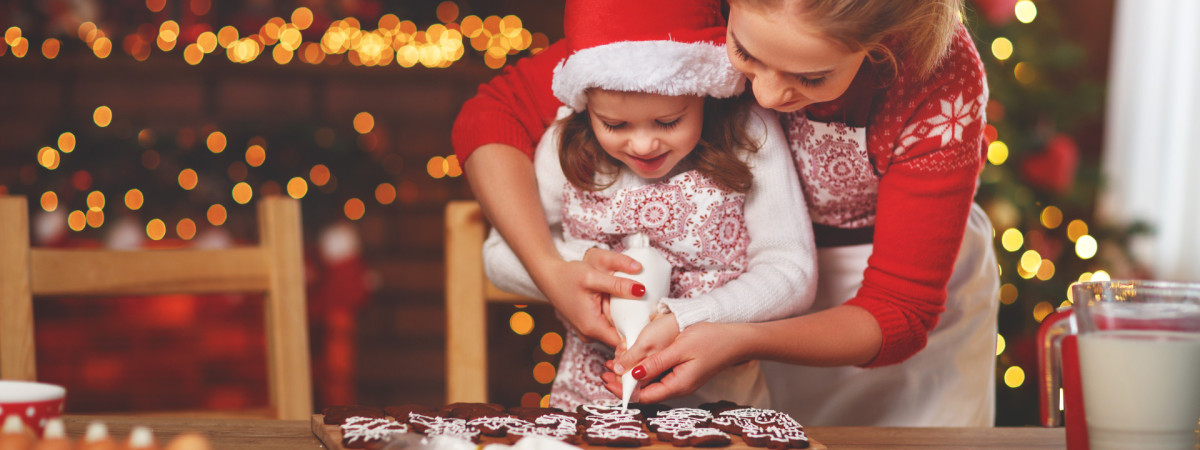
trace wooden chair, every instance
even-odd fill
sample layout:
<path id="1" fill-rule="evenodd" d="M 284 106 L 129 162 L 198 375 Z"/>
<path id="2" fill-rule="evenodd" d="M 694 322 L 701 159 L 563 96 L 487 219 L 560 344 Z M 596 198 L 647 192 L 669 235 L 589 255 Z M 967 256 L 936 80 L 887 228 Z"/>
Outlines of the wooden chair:
<path id="1" fill-rule="evenodd" d="M 100 249 L 65 249 L 31 248 L 27 201 L 23 196 L 0 196 L 0 312 L 0 379 L 36 380 L 33 304 L 34 296 L 148 295 L 170 293 L 263 292 L 271 410 L 269 416 L 280 419 L 309 420 L 313 411 L 312 388 L 307 326 L 301 220 L 298 200 L 282 197 L 267 197 L 258 204 L 260 245 L 213 250 L 185 249 L 121 251 Z"/>
<path id="2" fill-rule="evenodd" d="M 446 345 L 446 404 L 458 402 L 488 402 L 487 340 L 486 313 L 488 303 L 526 304 L 539 301 L 502 291 L 488 281 L 483 268 L 482 251 L 486 228 L 481 208 L 475 201 L 451 201 L 446 205 L 445 214 Z"/>

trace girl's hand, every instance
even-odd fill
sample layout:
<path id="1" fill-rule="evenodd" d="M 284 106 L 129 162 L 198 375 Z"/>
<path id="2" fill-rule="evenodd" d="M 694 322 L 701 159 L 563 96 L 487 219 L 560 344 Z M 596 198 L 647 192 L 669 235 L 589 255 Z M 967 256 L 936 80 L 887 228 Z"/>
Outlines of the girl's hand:
<path id="1" fill-rule="evenodd" d="M 638 361 L 665 348 L 673 342 L 679 334 L 679 324 L 672 313 L 658 315 L 642 330 L 633 346 L 627 349 L 628 342 L 623 342 L 621 347 L 617 349 L 618 360 Z"/>
<path id="2" fill-rule="evenodd" d="M 645 288 L 632 280 L 611 275 L 616 271 L 635 273 L 640 270 L 640 265 L 627 256 L 601 249 L 592 249 L 586 253 L 583 261 L 556 261 L 543 266 L 534 280 L 559 314 L 583 340 L 596 340 L 615 348 L 621 343 L 619 335 L 603 311 L 603 304 L 611 294 L 634 298 L 638 298 L 645 293 Z"/>
<path id="3" fill-rule="evenodd" d="M 644 403 L 654 403 L 691 394 L 721 370 L 745 360 L 747 333 L 753 324 L 730 324 L 698 323 L 688 327 L 666 348 L 643 359 L 634 359 L 631 351 L 619 355 L 610 368 L 620 365 L 632 368 L 635 377 L 643 386 L 640 391 L 640 401 Z M 617 395 L 621 395 L 620 371 L 601 374 L 607 389 Z"/>

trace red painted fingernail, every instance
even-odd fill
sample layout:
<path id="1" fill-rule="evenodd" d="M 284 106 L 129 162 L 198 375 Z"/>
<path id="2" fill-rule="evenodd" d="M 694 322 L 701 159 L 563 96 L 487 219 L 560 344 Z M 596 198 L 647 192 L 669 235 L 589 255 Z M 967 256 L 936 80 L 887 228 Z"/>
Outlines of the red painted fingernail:
<path id="1" fill-rule="evenodd" d="M 632 375 L 635 380 L 640 380 L 646 376 L 646 371 L 643 366 L 640 365 L 632 369 Z"/>
<path id="2" fill-rule="evenodd" d="M 644 295 L 646 291 L 645 285 L 640 284 L 635 284 L 632 288 L 632 292 L 635 297 L 640 297 Z"/>

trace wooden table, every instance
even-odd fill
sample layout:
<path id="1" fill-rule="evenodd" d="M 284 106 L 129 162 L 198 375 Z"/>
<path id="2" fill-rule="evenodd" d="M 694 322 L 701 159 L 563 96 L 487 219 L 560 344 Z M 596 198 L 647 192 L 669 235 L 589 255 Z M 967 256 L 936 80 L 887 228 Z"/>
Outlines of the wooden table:
<path id="1" fill-rule="evenodd" d="M 870 427 L 805 427 L 809 434 L 833 450 L 848 449 L 900 448 L 915 449 L 1026 449 L 1065 448 L 1065 434 L 1062 428 L 896 428 Z M 196 419 L 172 417 L 139 417 L 104 415 L 99 416 L 69 415 L 65 417 L 68 434 L 75 439 L 82 437 L 88 423 L 93 420 L 103 420 L 117 439 L 125 440 L 132 425 L 143 425 L 151 427 L 161 445 L 179 433 L 189 431 L 199 432 L 208 436 L 216 449 L 224 450 L 253 449 L 315 449 L 324 448 L 311 431 L 310 422 L 244 419 Z"/>

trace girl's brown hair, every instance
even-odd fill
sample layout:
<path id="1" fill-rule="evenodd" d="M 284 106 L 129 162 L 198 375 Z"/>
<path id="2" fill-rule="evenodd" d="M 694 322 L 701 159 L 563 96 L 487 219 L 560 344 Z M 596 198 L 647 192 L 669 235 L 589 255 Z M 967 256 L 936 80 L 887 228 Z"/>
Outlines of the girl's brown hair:
<path id="1" fill-rule="evenodd" d="M 892 74 L 896 73 L 898 57 L 904 57 L 920 77 L 925 77 L 936 68 L 951 42 L 958 26 L 963 8 L 963 0 L 735 0 L 736 3 L 776 10 L 783 8 L 788 12 L 802 16 L 806 23 L 819 27 L 825 35 L 839 42 L 852 51 L 866 50 L 871 61 L 882 66 Z"/>
<path id="2" fill-rule="evenodd" d="M 701 136 L 697 145 L 685 160 L 694 168 L 723 188 L 731 191 L 743 193 L 748 192 L 752 184 L 752 172 L 742 157 L 744 151 L 755 152 L 759 147 L 749 136 L 745 128 L 750 98 L 745 95 L 726 99 L 705 98 Z M 615 175 L 622 169 L 622 163 L 608 155 L 599 144 L 591 125 L 588 110 L 583 110 L 561 120 L 560 132 L 559 159 L 564 175 L 572 185 L 582 190 L 593 191 L 602 190 L 615 182 L 615 177 L 605 177 L 611 180 L 603 184 L 596 175 Z"/>

